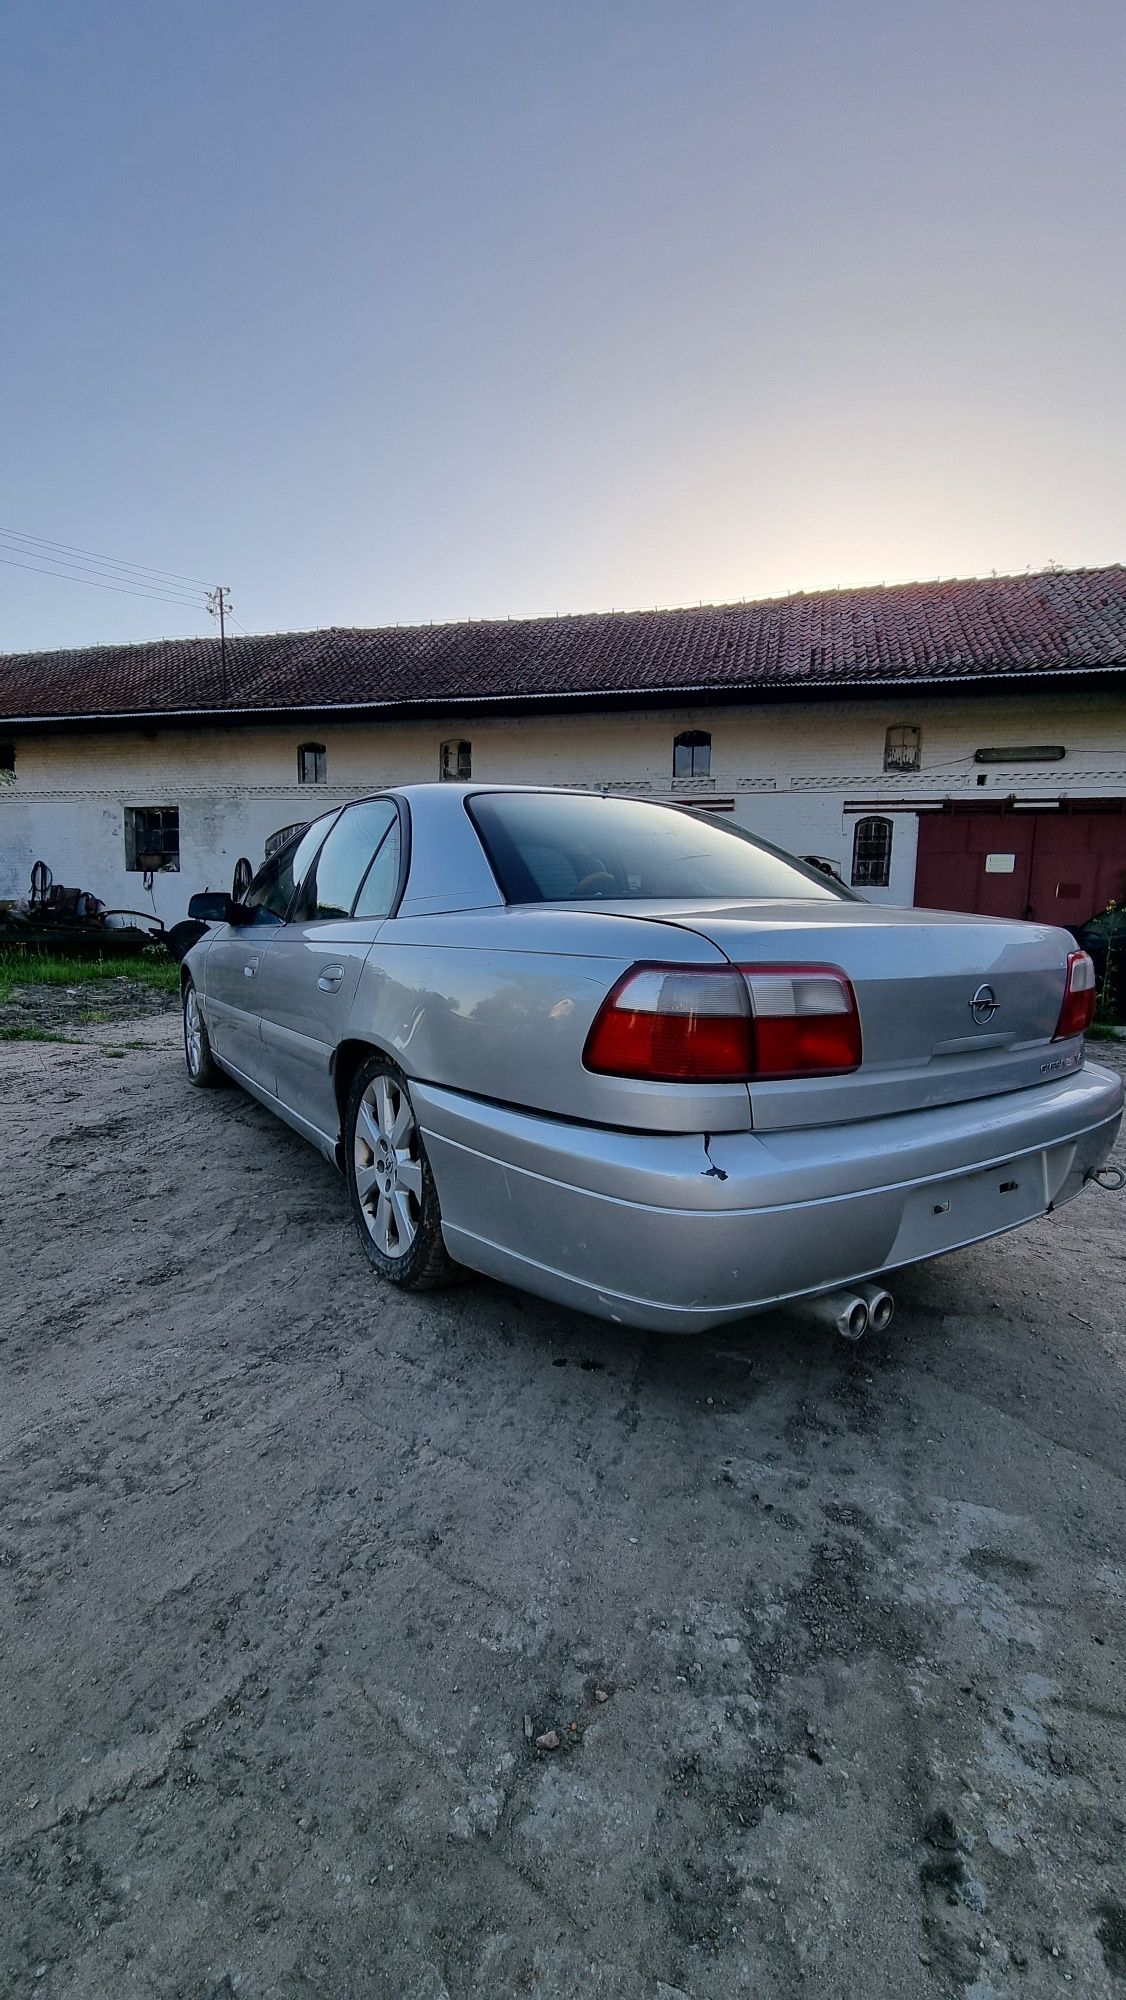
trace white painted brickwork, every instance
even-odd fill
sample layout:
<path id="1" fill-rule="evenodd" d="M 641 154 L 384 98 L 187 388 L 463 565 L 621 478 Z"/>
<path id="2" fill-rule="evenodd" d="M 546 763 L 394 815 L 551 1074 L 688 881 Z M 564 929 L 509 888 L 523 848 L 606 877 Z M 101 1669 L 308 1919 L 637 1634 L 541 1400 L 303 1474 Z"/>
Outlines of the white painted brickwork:
<path id="1" fill-rule="evenodd" d="M 675 792 L 735 798 L 734 820 L 787 848 L 832 857 L 848 880 L 854 823 L 859 814 L 898 800 L 1126 796 L 1126 698 L 1111 691 L 1070 695 L 1010 693 L 987 699 L 916 695 L 857 702 L 709 708 L 653 712 L 342 722 L 114 733 L 17 735 L 15 783 L 0 787 L 0 897 L 25 893 L 33 860 L 46 859 L 56 880 L 91 889 L 112 905 L 150 907 L 168 922 L 183 916 L 189 894 L 205 887 L 228 888 L 239 855 L 260 864 L 265 837 L 274 829 L 390 783 L 437 778 L 441 741 L 461 737 L 472 742 L 473 780 L 613 787 L 667 798 Z M 124 809 L 145 804 L 175 806 L 180 810 L 181 872 L 157 875 L 151 900 L 125 864 Z M 910 903 L 914 884 L 917 817 L 909 809 L 895 814 L 891 886 L 872 898 Z M 672 738 L 684 729 L 708 729 L 712 736 L 711 778 L 673 787 Z M 975 767 L 972 754 L 979 745 L 1065 744 L 1065 762 Z M 922 731 L 921 772 L 885 776 L 882 765 L 886 729 L 904 723 Z M 313 787 L 296 783 L 298 744 L 315 738 L 327 747 L 327 784 Z"/>

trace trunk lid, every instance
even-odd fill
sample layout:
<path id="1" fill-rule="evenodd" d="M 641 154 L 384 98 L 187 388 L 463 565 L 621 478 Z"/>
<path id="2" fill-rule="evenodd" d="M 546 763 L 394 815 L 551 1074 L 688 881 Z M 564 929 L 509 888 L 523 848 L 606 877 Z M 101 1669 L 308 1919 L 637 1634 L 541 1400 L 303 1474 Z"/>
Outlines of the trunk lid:
<path id="1" fill-rule="evenodd" d="M 1052 1043 L 1064 995 L 1071 935 L 1053 927 L 918 909 L 899 909 L 854 902 L 817 903 L 646 903 L 645 917 L 690 930 L 718 946 L 734 964 L 823 964 L 841 968 L 855 987 L 863 1034 L 863 1066 L 852 1075 L 751 1084 L 753 1125 L 762 1130 L 829 1124 L 966 1101 L 1037 1084 L 1081 1066 L 1082 1042 Z M 641 914 L 623 903 L 620 914 Z"/>

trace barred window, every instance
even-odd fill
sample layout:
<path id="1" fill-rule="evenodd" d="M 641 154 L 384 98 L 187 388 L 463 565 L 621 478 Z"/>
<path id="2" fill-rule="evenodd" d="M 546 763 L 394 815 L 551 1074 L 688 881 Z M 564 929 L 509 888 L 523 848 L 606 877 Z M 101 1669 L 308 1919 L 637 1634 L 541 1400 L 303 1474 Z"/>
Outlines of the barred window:
<path id="1" fill-rule="evenodd" d="M 318 743 L 306 743 L 298 747 L 298 782 L 302 784 L 324 784 L 327 780 L 327 758 L 325 745 Z"/>
<path id="2" fill-rule="evenodd" d="M 921 763 L 921 730 L 916 726 L 902 726 L 888 727 L 885 735 L 884 764 L 885 771 L 919 771 Z"/>
<path id="3" fill-rule="evenodd" d="M 885 887 L 889 886 L 893 830 L 892 819 L 882 816 L 870 816 L 857 821 L 854 834 L 851 882 L 854 887 Z"/>
<path id="4" fill-rule="evenodd" d="M 132 872 L 178 872 L 180 866 L 179 807 L 160 806 L 139 808 L 125 807 L 125 834 L 126 870 Z"/>

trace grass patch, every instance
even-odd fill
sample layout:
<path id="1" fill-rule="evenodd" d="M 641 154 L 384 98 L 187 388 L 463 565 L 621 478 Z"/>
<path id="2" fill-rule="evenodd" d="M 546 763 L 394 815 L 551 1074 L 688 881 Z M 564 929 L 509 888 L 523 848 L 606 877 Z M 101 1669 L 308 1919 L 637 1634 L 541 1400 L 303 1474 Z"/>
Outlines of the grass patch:
<path id="1" fill-rule="evenodd" d="M 179 988 L 179 967 L 167 956 L 136 954 L 112 958 L 67 956 L 59 953 L 10 946 L 0 949 L 0 1005 L 10 999 L 12 990 L 17 985 L 41 984 L 62 987 L 97 986 L 101 983 L 123 977 L 137 982 L 154 991 L 175 995 Z"/>
<path id="2" fill-rule="evenodd" d="M 1102 1041 L 1115 1041 L 1121 1038 L 1119 1033 L 1111 1023 L 1095 1021 L 1085 1031 L 1087 1039 Z"/>
<path id="3" fill-rule="evenodd" d="M 18 1026 L 16 1027 L 0 1027 L 0 1042 L 21 1042 L 80 1045 L 76 1038 L 30 1026 Z"/>

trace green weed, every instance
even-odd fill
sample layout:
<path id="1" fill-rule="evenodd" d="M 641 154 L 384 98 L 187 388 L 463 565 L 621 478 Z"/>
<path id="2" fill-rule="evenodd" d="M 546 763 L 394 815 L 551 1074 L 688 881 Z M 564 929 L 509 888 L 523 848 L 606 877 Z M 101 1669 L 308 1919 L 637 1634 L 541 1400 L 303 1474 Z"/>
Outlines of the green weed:
<path id="1" fill-rule="evenodd" d="M 9 946 L 0 949 L 0 1005 L 8 1001 L 14 986 L 40 984 L 62 987 L 97 986 L 103 982 L 124 977 L 157 992 L 175 994 L 179 988 L 179 967 L 166 956 L 136 954 L 117 958 L 80 957 L 30 948 Z"/>
<path id="2" fill-rule="evenodd" d="M 0 1042 L 25 1042 L 59 1044 L 80 1045 L 74 1037 L 51 1032 L 32 1026 L 0 1026 Z"/>

